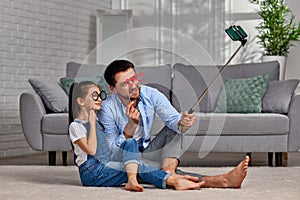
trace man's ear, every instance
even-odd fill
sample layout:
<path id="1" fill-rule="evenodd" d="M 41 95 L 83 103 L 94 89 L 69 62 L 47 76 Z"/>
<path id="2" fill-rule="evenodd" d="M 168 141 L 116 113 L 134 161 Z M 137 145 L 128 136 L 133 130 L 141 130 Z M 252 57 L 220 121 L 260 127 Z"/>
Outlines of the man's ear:
<path id="1" fill-rule="evenodd" d="M 117 93 L 116 87 L 109 85 L 111 86 L 109 86 L 112 92 L 113 93 Z"/>
<path id="2" fill-rule="evenodd" d="M 84 104 L 84 103 L 83 99 L 78 97 L 76 100 L 76 102 L 79 104 L 77 105 L 83 106 Z"/>

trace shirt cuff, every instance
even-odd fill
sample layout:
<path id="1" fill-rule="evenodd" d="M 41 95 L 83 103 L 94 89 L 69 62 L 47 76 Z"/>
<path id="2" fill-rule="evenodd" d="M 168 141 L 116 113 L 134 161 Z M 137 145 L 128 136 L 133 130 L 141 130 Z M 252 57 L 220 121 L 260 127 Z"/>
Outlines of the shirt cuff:
<path id="1" fill-rule="evenodd" d="M 125 134 L 120 134 L 116 141 L 116 145 L 119 146 L 123 143 L 126 139 L 124 135 Z"/>
<path id="2" fill-rule="evenodd" d="M 167 180 L 171 175 L 170 174 L 166 174 L 163 180 L 162 187 L 164 189 L 168 188 L 167 187 Z"/>

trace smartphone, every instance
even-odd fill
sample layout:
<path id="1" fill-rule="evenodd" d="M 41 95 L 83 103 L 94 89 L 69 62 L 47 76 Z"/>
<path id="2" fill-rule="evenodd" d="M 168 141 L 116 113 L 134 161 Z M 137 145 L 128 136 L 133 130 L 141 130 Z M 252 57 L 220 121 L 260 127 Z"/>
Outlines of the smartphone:
<path id="1" fill-rule="evenodd" d="M 240 27 L 242 26 L 234 25 L 232 26 L 228 27 L 230 28 L 225 29 L 225 31 L 232 40 L 235 41 L 240 40 L 238 41 L 243 41 L 247 36 L 246 32 Z"/>

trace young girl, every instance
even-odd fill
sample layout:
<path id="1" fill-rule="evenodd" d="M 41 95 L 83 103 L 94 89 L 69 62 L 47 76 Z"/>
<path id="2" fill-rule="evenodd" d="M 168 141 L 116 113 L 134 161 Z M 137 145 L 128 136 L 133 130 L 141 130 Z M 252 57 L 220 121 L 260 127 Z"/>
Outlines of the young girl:
<path id="1" fill-rule="evenodd" d="M 70 138 L 74 147 L 74 158 L 75 163 L 78 167 L 81 181 L 84 186 L 118 186 L 126 182 L 125 189 L 133 191 L 143 191 L 144 188 L 138 183 L 137 176 L 145 181 L 150 183 L 160 188 L 164 188 L 168 185 L 180 190 L 193 189 L 200 188 L 203 182 L 198 183 L 198 178 L 189 176 L 184 176 L 176 175 L 172 176 L 163 171 L 142 163 L 139 156 L 137 142 L 133 139 L 128 139 L 120 145 L 123 158 L 122 162 L 117 162 L 111 161 L 109 148 L 101 124 L 96 118 L 95 111 L 100 110 L 101 103 L 106 97 L 106 93 L 100 89 L 100 87 L 89 81 L 83 81 L 85 82 L 75 83 L 70 87 L 69 106 L 69 117 L 70 123 L 69 130 Z"/>

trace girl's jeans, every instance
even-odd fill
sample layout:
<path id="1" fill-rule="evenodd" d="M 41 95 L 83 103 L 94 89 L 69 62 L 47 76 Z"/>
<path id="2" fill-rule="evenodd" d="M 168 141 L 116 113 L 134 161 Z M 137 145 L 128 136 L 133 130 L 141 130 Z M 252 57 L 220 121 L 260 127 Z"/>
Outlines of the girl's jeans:
<path id="1" fill-rule="evenodd" d="M 118 186 L 128 181 L 126 172 L 124 166 L 126 164 L 134 162 L 138 164 L 138 177 L 154 185 L 159 188 L 166 188 L 166 180 L 170 175 L 163 171 L 155 168 L 140 161 L 138 147 L 137 143 L 135 139 L 128 139 L 124 141 L 120 147 L 120 152 L 123 156 L 123 162 L 117 162 L 111 161 L 104 163 L 100 161 L 93 156 L 88 156 L 88 160 L 79 166 L 79 171 L 82 184 L 86 186 L 104 186 L 109 187 L 114 186 Z"/>

